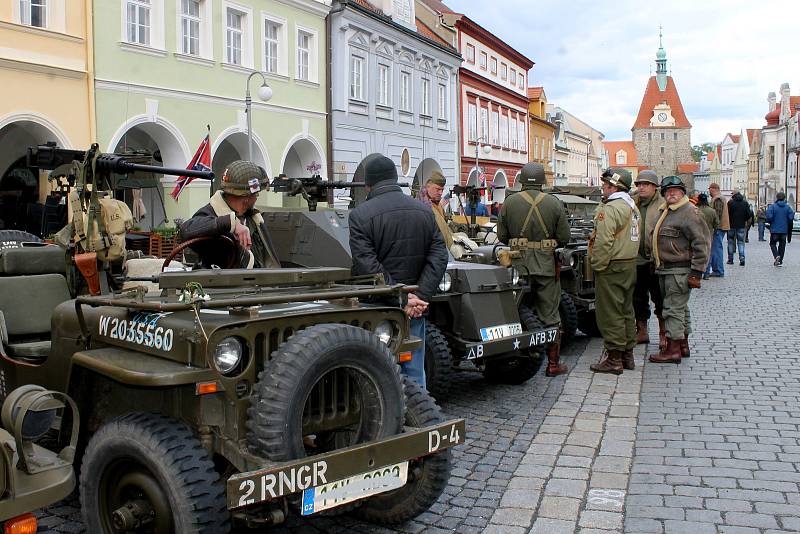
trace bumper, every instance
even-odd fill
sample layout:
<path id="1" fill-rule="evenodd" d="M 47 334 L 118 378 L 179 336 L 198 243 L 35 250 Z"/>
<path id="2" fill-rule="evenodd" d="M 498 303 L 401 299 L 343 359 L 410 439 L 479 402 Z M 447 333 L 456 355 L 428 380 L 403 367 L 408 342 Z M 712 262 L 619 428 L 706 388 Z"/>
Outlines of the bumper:
<path id="1" fill-rule="evenodd" d="M 456 341 L 463 346 L 464 359 L 468 360 L 476 360 L 508 353 L 519 350 L 525 350 L 531 348 L 543 346 L 556 340 L 558 335 L 558 327 L 553 327 L 533 332 L 527 332 L 491 341 L 478 342 L 463 340 Z"/>
<path id="2" fill-rule="evenodd" d="M 408 460 L 423 457 L 463 443 L 465 438 L 465 419 L 454 419 L 430 427 L 409 429 L 404 433 L 381 440 L 356 445 L 332 452 L 311 457 L 282 463 L 258 470 L 236 474 L 230 477 L 226 484 L 228 509 L 236 509 L 283 497 L 310 488 Z"/>

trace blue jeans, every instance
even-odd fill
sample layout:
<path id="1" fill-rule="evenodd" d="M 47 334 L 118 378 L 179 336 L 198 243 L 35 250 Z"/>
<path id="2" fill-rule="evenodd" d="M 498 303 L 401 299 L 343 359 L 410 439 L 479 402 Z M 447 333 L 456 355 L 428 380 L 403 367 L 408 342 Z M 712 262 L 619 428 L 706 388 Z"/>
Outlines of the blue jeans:
<path id="1" fill-rule="evenodd" d="M 745 260 L 745 228 L 741 228 L 737 229 L 732 229 L 727 232 L 728 260 L 733 261 L 735 250 L 738 250 L 739 260 L 741 261 Z"/>
<path id="2" fill-rule="evenodd" d="M 425 357 L 425 330 L 426 321 L 424 317 L 412 318 L 410 321 L 410 334 L 421 339 L 422 343 L 421 347 L 413 352 L 411 361 L 401 363 L 401 372 L 408 377 L 414 380 L 424 388 L 426 388 L 425 371 L 424 367 Z"/>
<path id="3" fill-rule="evenodd" d="M 711 258 L 709 267 L 709 271 L 712 271 L 720 275 L 724 275 L 723 245 L 722 246 L 723 237 L 726 233 L 726 231 L 717 229 L 714 233 L 711 250 Z"/>
<path id="4" fill-rule="evenodd" d="M 760 241 L 764 241 L 765 239 L 765 221 L 758 221 L 758 240 Z"/>

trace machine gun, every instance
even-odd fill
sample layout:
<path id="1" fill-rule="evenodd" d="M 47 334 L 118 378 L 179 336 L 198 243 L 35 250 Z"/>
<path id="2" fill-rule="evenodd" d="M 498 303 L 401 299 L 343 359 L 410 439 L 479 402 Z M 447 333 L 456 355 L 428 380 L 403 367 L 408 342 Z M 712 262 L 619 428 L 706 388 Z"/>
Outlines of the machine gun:
<path id="1" fill-rule="evenodd" d="M 465 195 L 471 214 L 470 219 L 468 224 L 467 233 L 471 239 L 475 239 L 478 233 L 480 228 L 476 220 L 476 214 L 477 206 L 480 202 L 482 193 L 488 189 L 504 189 L 504 186 L 490 188 L 467 185 L 468 186 L 454 185 L 451 192 L 457 196 L 462 213 L 465 212 L 464 206 L 461 199 L 461 195 Z"/>
<path id="2" fill-rule="evenodd" d="M 337 189 L 354 188 L 366 187 L 366 184 L 362 182 L 338 182 L 326 181 L 319 175 L 314 175 L 310 177 L 296 178 L 291 178 L 282 174 L 272 180 L 271 187 L 272 191 L 279 193 L 285 193 L 291 196 L 301 195 L 306 201 L 311 212 L 316 211 L 318 202 L 324 202 L 328 201 L 330 191 Z M 402 187 L 408 187 L 408 183 L 397 183 Z"/>

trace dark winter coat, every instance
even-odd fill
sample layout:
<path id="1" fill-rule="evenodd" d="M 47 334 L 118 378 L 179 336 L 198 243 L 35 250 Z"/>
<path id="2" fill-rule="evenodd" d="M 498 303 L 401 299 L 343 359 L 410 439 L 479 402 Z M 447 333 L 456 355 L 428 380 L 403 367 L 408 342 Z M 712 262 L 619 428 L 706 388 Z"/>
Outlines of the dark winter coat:
<path id="1" fill-rule="evenodd" d="M 730 229 L 741 229 L 747 227 L 747 221 L 753 218 L 753 214 L 752 209 L 744 198 L 741 193 L 736 193 L 728 203 L 727 208 L 729 213 Z"/>
<path id="2" fill-rule="evenodd" d="M 791 224 L 794 217 L 794 211 L 788 205 L 785 200 L 778 200 L 767 208 L 767 222 L 770 223 L 770 233 L 777 234 L 787 234 L 790 230 Z"/>
<path id="3" fill-rule="evenodd" d="M 420 286 L 415 295 L 427 301 L 437 290 L 447 267 L 448 253 L 443 238 L 430 208 L 405 194 L 397 183 L 386 181 L 377 183 L 368 196 L 366 201 L 349 213 L 350 245 L 353 260 L 352 275 L 383 274 L 388 284 L 399 283 Z"/>

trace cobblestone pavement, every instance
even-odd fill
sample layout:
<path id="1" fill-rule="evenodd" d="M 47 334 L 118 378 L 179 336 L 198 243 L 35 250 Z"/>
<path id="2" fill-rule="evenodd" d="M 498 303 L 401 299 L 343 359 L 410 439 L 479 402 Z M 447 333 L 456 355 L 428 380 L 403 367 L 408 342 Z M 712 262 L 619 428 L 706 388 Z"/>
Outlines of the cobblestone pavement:
<path id="1" fill-rule="evenodd" d="M 420 517 L 393 530 L 371 526 L 346 517 L 291 520 L 280 532 L 438 533 L 539 534 L 667 533 L 774 534 L 800 531 L 800 360 L 793 332 L 800 327 L 800 310 L 793 293 L 800 284 L 800 258 L 790 244 L 784 268 L 774 268 L 767 244 L 753 241 L 748 247 L 747 267 L 727 266 L 726 278 L 708 280 L 691 298 L 694 332 L 691 337 L 692 357 L 678 366 L 645 363 L 646 352 L 657 350 L 656 343 L 636 348 L 637 368 L 620 376 L 592 374 L 587 367 L 599 357 L 601 341 L 581 339 L 567 350 L 565 359 L 572 368 L 571 375 L 550 380 L 540 375 L 522 386 L 495 386 L 485 383 L 479 375 L 463 374 L 443 408 L 447 415 L 467 418 L 467 442 L 454 450 L 454 467 L 449 486 L 436 506 Z M 75 499 L 50 508 L 43 515 L 44 528 L 62 532 L 82 531 Z M 655 319 L 650 338 L 657 340 Z"/>

